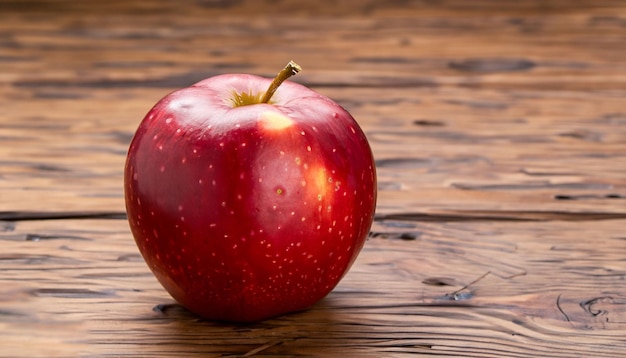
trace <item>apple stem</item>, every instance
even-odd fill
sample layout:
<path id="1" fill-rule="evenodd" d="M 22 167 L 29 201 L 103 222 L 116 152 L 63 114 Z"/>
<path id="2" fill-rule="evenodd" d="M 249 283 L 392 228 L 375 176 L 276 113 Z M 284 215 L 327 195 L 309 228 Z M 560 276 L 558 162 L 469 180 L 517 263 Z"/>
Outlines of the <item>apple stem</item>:
<path id="1" fill-rule="evenodd" d="M 268 103 L 271 98 L 277 89 L 285 80 L 301 71 L 303 69 L 293 61 L 290 61 L 276 76 L 271 83 L 268 89 L 263 96 L 260 103 Z"/>

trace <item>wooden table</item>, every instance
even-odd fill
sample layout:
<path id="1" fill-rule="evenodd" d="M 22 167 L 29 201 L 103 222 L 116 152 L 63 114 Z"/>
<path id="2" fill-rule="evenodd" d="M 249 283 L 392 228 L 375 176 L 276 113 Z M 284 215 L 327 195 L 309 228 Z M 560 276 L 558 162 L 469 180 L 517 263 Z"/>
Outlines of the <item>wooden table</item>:
<path id="1" fill-rule="evenodd" d="M 626 353 L 626 2 L 605 0 L 505 1 L 182 1 L 73 1 L 5 0 L 0 3 L 0 333 L 0 357 L 314 356 L 385 357 L 408 355 L 505 357 L 621 357 Z M 366 246 L 348 275 L 328 297 L 307 311 L 247 325 L 203 321 L 176 305 L 151 274 L 137 250 L 125 218 L 122 183 L 123 165 L 130 138 L 146 111 L 164 94 L 215 74 L 241 72 L 272 76 L 291 58 L 305 68 L 294 80 L 328 95 L 352 112 L 368 135 L 377 161 L 380 192 L 376 219 Z"/>

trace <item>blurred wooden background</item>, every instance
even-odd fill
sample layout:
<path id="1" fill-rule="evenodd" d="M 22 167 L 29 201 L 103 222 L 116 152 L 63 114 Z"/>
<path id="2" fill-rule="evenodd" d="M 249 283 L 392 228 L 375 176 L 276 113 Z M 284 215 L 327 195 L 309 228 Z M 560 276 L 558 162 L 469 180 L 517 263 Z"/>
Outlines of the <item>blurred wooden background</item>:
<path id="1" fill-rule="evenodd" d="M 295 356 L 389 357 L 407 355 L 499 357 L 620 357 L 626 353 L 626 2 L 605 0 L 463 1 L 250 1 L 136 1 L 3 0 L 0 4 L 0 322 L 0 357 Z M 122 176 L 126 150 L 134 130 L 148 109 L 165 94 L 215 74 L 241 72 L 272 76 L 291 58 L 305 68 L 295 79 L 338 101 L 354 115 L 371 140 L 379 171 L 380 190 L 376 221 L 363 253 L 335 291 L 311 309 L 249 326 L 202 321 L 175 304 L 153 277 L 137 251 L 124 217 Z"/>

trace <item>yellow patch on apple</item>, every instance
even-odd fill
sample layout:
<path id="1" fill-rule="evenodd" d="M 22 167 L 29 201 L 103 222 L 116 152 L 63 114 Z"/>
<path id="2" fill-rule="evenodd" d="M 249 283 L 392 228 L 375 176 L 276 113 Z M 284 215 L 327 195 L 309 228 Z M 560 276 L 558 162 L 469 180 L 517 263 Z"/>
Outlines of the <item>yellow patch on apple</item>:
<path id="1" fill-rule="evenodd" d="M 313 166 L 309 172 L 307 176 L 307 182 L 311 185 L 309 189 L 311 193 L 314 193 L 317 197 L 318 201 L 321 201 L 323 197 L 327 196 L 330 192 L 329 183 L 329 178 L 327 174 L 327 170 L 323 167 Z"/>
<path id="2" fill-rule="evenodd" d="M 260 118 L 261 125 L 263 129 L 270 131 L 280 131 L 285 129 L 293 125 L 294 121 L 288 117 L 280 113 L 272 111 L 268 111 L 261 113 Z"/>

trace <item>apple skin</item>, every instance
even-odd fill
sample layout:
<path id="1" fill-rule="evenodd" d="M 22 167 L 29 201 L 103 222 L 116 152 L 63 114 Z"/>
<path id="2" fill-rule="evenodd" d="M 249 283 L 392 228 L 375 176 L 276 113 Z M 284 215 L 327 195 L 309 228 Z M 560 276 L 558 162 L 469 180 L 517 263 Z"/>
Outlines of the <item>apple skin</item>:
<path id="1" fill-rule="evenodd" d="M 174 299 L 191 311 L 207 319 L 246 322 L 256 321 L 307 308 L 327 295 L 337 284 L 353 263 L 364 244 L 373 220 L 377 193 L 376 172 L 371 149 L 363 132 L 350 114 L 330 99 L 302 85 L 285 80 L 269 102 L 236 106 L 233 98 L 238 94 L 262 94 L 269 86 L 271 79 L 252 75 L 230 74 L 213 77 L 167 95 L 151 109 L 140 124 L 130 145 L 125 168 L 124 183 L 126 206 L 130 228 L 143 258 L 158 280 Z"/>

